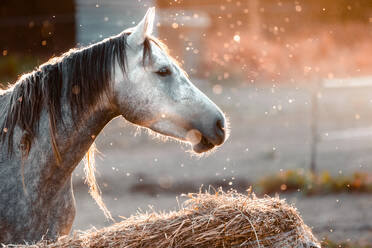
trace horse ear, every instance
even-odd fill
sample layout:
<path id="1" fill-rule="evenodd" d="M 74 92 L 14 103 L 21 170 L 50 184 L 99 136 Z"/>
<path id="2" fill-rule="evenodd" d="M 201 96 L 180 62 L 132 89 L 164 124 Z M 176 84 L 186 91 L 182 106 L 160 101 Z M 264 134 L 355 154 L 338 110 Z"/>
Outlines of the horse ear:
<path id="1" fill-rule="evenodd" d="M 145 40 L 146 36 L 151 34 L 153 30 L 153 25 L 155 17 L 155 7 L 150 7 L 147 11 L 144 17 L 138 25 L 134 27 L 132 32 L 128 37 L 127 41 L 129 45 L 130 46 L 135 47 L 142 44 Z"/>

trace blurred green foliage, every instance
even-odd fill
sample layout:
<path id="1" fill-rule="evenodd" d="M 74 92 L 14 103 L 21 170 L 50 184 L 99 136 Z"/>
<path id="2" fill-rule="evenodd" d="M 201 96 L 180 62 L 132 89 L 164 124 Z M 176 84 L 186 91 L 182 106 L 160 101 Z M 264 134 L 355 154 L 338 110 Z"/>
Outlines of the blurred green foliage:
<path id="1" fill-rule="evenodd" d="M 341 243 L 332 241 L 327 239 L 323 241 L 322 242 L 322 247 L 325 248 L 372 248 L 372 246 L 370 245 L 362 245 L 354 243 L 344 242 Z"/>
<path id="2" fill-rule="evenodd" d="M 325 171 L 316 176 L 310 172 L 306 172 L 302 170 L 287 170 L 271 176 L 265 177 L 256 184 L 258 192 L 265 194 L 270 194 L 278 192 L 288 192 L 299 191 L 306 195 L 320 194 L 341 193 L 345 192 L 348 193 L 372 193 L 372 183 L 369 174 L 357 172 L 350 176 L 339 175 L 337 176 L 332 176 L 329 172 Z"/>

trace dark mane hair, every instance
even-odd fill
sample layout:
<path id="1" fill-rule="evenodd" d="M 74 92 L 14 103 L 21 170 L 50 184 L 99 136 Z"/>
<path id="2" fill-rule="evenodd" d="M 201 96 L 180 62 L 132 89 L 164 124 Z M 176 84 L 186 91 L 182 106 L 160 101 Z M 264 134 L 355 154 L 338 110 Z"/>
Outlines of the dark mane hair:
<path id="1" fill-rule="evenodd" d="M 58 150 L 56 151 L 54 135 L 57 125 L 63 122 L 62 113 L 61 98 L 65 97 L 68 99 L 74 122 L 76 122 L 78 116 L 94 105 L 102 97 L 104 93 L 109 93 L 111 80 L 114 72 L 115 62 L 117 60 L 122 70 L 125 75 L 127 61 L 126 54 L 128 31 L 121 34 L 104 40 L 103 41 L 81 49 L 73 49 L 62 55 L 51 59 L 32 72 L 21 76 L 9 91 L 11 95 L 9 102 L 5 103 L 4 112 L 0 114 L 6 119 L 0 125 L 0 143 L 8 142 L 8 152 L 12 153 L 14 128 L 18 125 L 24 132 L 21 142 L 29 150 L 38 129 L 38 125 L 42 109 L 46 108 L 49 114 L 50 128 L 50 133 L 54 152 L 58 156 Z M 152 37 L 145 38 L 143 53 L 143 65 L 147 57 L 151 61 L 151 48 L 150 41 L 154 41 L 159 47 L 161 43 Z"/>

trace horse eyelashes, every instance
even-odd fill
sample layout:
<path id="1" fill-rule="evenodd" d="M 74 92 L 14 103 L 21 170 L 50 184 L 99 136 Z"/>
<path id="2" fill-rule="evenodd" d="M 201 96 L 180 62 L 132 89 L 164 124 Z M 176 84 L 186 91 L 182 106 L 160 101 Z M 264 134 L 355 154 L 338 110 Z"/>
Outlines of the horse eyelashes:
<path id="1" fill-rule="evenodd" d="M 171 75 L 172 73 L 169 67 L 163 67 L 157 71 L 156 72 L 159 76 L 164 77 Z"/>

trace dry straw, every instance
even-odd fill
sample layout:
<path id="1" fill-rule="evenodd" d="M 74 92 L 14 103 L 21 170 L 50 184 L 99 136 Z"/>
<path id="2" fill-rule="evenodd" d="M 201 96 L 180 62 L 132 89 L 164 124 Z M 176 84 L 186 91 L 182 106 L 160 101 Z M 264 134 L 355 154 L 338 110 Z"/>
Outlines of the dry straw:
<path id="1" fill-rule="evenodd" d="M 59 238 L 55 243 L 41 242 L 35 245 L 23 247 L 96 247 L 124 247 L 129 248 L 146 247 L 150 248 L 159 247 L 264 247 L 282 248 L 287 247 L 316 248 L 320 246 L 310 229 L 304 223 L 296 209 L 277 197 L 273 198 L 268 197 L 258 198 L 253 194 L 243 195 L 232 191 L 225 193 L 221 190 L 214 193 L 207 193 L 189 194 L 189 199 L 183 203 L 182 208 L 178 211 L 167 213 L 139 213 L 109 227 L 98 230 L 93 229 L 86 232 L 76 232 L 72 235 Z"/>

